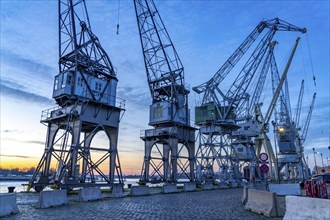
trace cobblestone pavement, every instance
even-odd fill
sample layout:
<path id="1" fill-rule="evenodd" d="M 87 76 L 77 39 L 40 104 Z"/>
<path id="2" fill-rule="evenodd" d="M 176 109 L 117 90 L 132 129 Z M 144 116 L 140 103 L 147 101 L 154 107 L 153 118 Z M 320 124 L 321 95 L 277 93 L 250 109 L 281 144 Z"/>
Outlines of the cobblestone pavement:
<path id="1" fill-rule="evenodd" d="M 283 218 L 270 218 L 247 211 L 246 211 L 241 203 L 242 193 L 242 188 L 234 188 L 230 189 L 225 189 L 191 192 L 184 192 L 173 194 L 158 194 L 149 196 L 114 198 L 103 198 L 102 200 L 90 202 L 76 202 L 77 196 L 75 195 L 69 197 L 69 204 L 62 206 L 45 209 L 35 209 L 33 206 L 36 202 L 38 198 L 38 193 L 21 193 L 17 194 L 17 201 L 20 213 L 16 215 L 4 218 L 5 219 L 67 219 L 71 220 L 76 219 L 181 219 L 240 219 L 244 220 L 253 219 L 270 219 L 277 220 Z"/>

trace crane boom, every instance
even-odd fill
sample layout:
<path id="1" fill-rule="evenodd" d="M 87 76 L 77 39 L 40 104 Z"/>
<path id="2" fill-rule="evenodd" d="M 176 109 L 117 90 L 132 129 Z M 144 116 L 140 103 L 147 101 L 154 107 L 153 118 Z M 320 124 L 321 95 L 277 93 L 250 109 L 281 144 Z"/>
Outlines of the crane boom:
<path id="1" fill-rule="evenodd" d="M 270 31 L 269 31 L 259 43 L 257 47 L 243 68 L 238 75 L 234 82 L 229 89 L 225 96 L 225 98 L 230 102 L 229 106 L 233 106 L 237 107 L 238 104 L 241 100 L 243 96 L 257 69 L 261 62 L 261 61 L 266 53 L 267 49 L 269 49 L 269 45 L 275 33 L 276 32 Z"/>
<path id="2" fill-rule="evenodd" d="M 274 48 L 277 43 L 278 42 L 274 41 L 269 45 L 269 50 L 264 62 L 263 67 L 258 78 L 258 81 L 256 86 L 253 92 L 252 98 L 250 99 L 248 113 L 250 115 L 252 115 L 254 110 L 254 106 L 256 106 L 259 102 L 262 91 L 267 77 L 267 74 L 272 62 L 271 58 L 273 57 Z"/>
<path id="3" fill-rule="evenodd" d="M 277 18 L 270 20 L 261 22 L 245 40 L 214 76 L 206 83 L 205 83 L 192 89 L 198 93 L 204 93 L 201 105 L 196 111 L 196 116 L 195 120 L 196 124 L 200 125 L 206 122 L 216 121 L 222 124 L 232 124 L 235 120 L 239 120 L 243 111 L 243 107 L 248 101 L 249 94 L 245 93 L 264 58 L 269 45 L 277 30 L 286 31 L 298 31 L 303 33 L 307 32 L 305 28 L 299 28 Z M 259 42 L 254 51 L 244 66 L 227 92 L 225 93 L 219 88 L 219 84 L 223 80 L 244 54 L 247 50 L 265 28 L 268 28 L 268 31 Z M 208 115 L 206 118 L 202 113 L 207 105 L 211 105 L 215 109 L 213 115 Z"/>
<path id="4" fill-rule="evenodd" d="M 288 115 L 288 100 L 286 97 L 286 93 L 281 89 L 278 100 L 280 109 L 278 110 L 275 105 L 274 109 L 275 115 L 275 121 L 278 122 L 285 122 L 290 123 L 291 119 Z M 271 66 L 272 66 L 271 70 L 272 74 L 271 73 L 272 79 L 272 84 L 273 94 L 275 94 L 276 88 L 280 81 L 280 77 L 278 69 L 275 58 L 275 56 L 272 56 L 271 59 Z M 286 86 L 288 85 L 287 82 L 287 80 L 285 80 Z"/>
<path id="5" fill-rule="evenodd" d="M 140 37 L 148 81 L 149 87 L 153 101 L 154 102 L 165 100 L 169 100 L 172 102 L 177 102 L 176 97 L 178 93 L 187 92 L 184 87 L 184 68 L 169 35 L 160 15 L 153 1 L 136 0 L 134 1 Z M 175 97 L 171 96 L 174 94 Z"/>
<path id="6" fill-rule="evenodd" d="M 257 38 L 263 31 L 266 27 L 275 32 L 278 31 L 298 31 L 304 33 L 306 32 L 306 28 L 300 28 L 296 26 L 277 18 L 269 20 L 265 21 L 261 21 L 242 43 L 229 58 L 221 67 L 210 80 L 200 85 L 193 88 L 194 91 L 199 94 L 204 92 L 203 104 L 211 101 L 212 94 L 216 88 L 220 83 L 224 79 L 245 53 L 250 47 Z"/>
<path id="7" fill-rule="evenodd" d="M 284 95 L 285 99 L 285 110 L 288 120 L 291 120 L 292 116 L 291 109 L 291 104 L 290 100 L 289 89 L 288 81 L 286 78 L 285 83 L 285 91 Z"/>
<path id="8" fill-rule="evenodd" d="M 278 85 L 276 89 L 267 111 L 264 118 L 262 129 L 265 129 L 265 125 L 269 123 L 269 122 L 275 106 L 275 104 L 280 94 L 282 87 L 284 83 L 290 66 L 294 55 L 299 42 L 300 38 L 298 37 L 295 44 L 288 61 L 285 68 Z"/>
<path id="9" fill-rule="evenodd" d="M 306 121 L 304 126 L 303 129 L 301 137 L 302 143 L 302 145 L 305 140 L 307 135 L 307 134 L 311 118 L 311 117 L 313 110 L 315 102 L 316 94 L 317 93 L 314 93 L 311 105 L 310 106 Z"/>
<path id="10" fill-rule="evenodd" d="M 248 36 L 243 42 L 229 58 L 215 74 L 210 80 L 198 86 L 194 87 L 193 88 L 194 91 L 199 94 L 206 91 L 208 87 L 209 88 L 212 87 L 216 87 L 227 75 L 245 53 L 250 47 L 264 29 L 266 26 L 265 21 L 261 21 L 256 27 Z"/>
<path id="11" fill-rule="evenodd" d="M 268 137 L 267 136 L 266 132 L 268 131 L 268 126 L 271 116 L 276 105 L 277 100 L 279 97 L 282 90 L 282 87 L 286 79 L 287 74 L 297 47 L 299 42 L 300 38 L 298 37 L 295 44 L 288 61 L 281 77 L 277 86 L 274 94 L 271 101 L 264 118 L 261 112 L 261 105 L 257 105 L 256 108 L 256 116 L 261 118 L 257 120 L 262 122 L 258 125 L 259 129 L 259 137 L 257 140 L 256 148 L 255 149 L 257 153 L 257 155 L 259 155 L 261 150 L 262 144 L 265 148 L 265 149 L 269 156 L 270 160 L 270 164 L 274 163 L 276 170 L 278 166 L 277 159 L 276 161 L 275 156 Z M 279 177 L 277 172 L 275 172 L 275 179 L 278 179 Z M 273 58 L 271 62 L 275 62 Z"/>
<path id="12" fill-rule="evenodd" d="M 151 94 L 152 102 L 149 109 L 149 125 L 154 128 L 143 131 L 141 138 L 145 144 L 145 155 L 140 178 L 140 183 L 154 182 L 154 178 L 160 178 L 160 182 L 176 182 L 183 177 L 187 177 L 190 181 L 194 181 L 194 166 L 195 162 L 191 160 L 183 162 L 184 158 L 180 153 L 183 146 L 191 157 L 195 152 L 195 128 L 190 126 L 190 115 L 188 107 L 188 96 L 189 90 L 186 86 L 184 80 L 184 69 L 180 59 L 165 26 L 158 10 L 153 0 L 134 0 L 137 23 L 149 89 Z"/>
<path id="13" fill-rule="evenodd" d="M 86 5 L 85 0 L 59 0 L 59 70 L 64 71 L 71 68 L 76 65 L 87 66 L 95 70 L 96 74 L 102 75 L 115 77 L 115 72 L 110 59 L 105 51 L 102 47 L 97 37 L 92 32 Z M 102 70 L 100 74 L 99 74 L 97 70 Z M 80 8 L 77 7 L 82 7 L 82 11 Z"/>
<path id="14" fill-rule="evenodd" d="M 150 125 L 157 127 L 161 124 L 180 124 L 187 125 L 191 122 L 189 118 L 188 99 L 189 89 L 186 88 L 184 77 L 184 69 L 180 59 L 154 2 L 155 1 L 139 0 L 134 0 L 135 9 L 141 43 L 148 83 L 152 99 L 152 104 L 150 107 Z"/>
<path id="15" fill-rule="evenodd" d="M 302 80 L 299 94 L 296 108 L 295 120 L 294 120 L 296 127 L 300 127 L 299 126 L 300 117 L 302 104 L 304 89 L 304 80 Z"/>

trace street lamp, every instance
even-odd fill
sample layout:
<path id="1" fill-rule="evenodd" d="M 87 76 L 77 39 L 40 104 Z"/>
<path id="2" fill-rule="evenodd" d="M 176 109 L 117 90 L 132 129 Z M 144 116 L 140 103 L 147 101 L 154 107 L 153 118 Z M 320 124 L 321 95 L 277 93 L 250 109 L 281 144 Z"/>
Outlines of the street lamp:
<path id="1" fill-rule="evenodd" d="M 316 160 L 316 155 L 315 157 L 316 151 L 315 153 L 315 148 L 312 148 L 314 156 L 315 168 L 316 174 L 318 174 Z"/>
<path id="2" fill-rule="evenodd" d="M 322 164 L 322 168 L 324 168 L 323 155 L 324 154 L 320 153 L 321 157 Z"/>

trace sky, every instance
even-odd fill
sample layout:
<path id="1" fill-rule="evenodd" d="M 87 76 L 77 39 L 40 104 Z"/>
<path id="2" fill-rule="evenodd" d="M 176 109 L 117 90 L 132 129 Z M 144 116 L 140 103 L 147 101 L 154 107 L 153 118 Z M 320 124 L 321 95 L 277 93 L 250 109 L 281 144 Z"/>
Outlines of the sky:
<path id="1" fill-rule="evenodd" d="M 182 1 L 168 0 L 155 2 L 185 69 L 186 82 L 191 88 L 209 80 L 261 20 L 278 17 L 297 26 L 307 28 L 307 34 L 293 33 L 279 33 L 274 38 L 279 44 L 275 54 L 281 72 L 290 53 L 296 38 L 300 36 L 301 40 L 288 76 L 291 104 L 294 110 L 297 101 L 301 80 L 305 78 L 305 92 L 301 120 L 305 120 L 313 93 L 318 92 L 306 142 L 304 148 L 310 166 L 314 166 L 312 148 L 316 149 L 317 165 L 321 165 L 321 153 L 325 164 L 330 156 L 330 128 L 329 49 L 329 1 L 199 1 Z M 41 112 L 56 105 L 52 97 L 54 77 L 58 72 L 58 17 L 57 1 L 37 0 L 16 1 L 12 0 L 0 0 L 1 19 L 0 23 L 1 39 L 1 73 L 0 84 L 1 88 L 0 167 L 8 168 L 37 166 L 44 150 L 46 137 L 46 126 L 40 124 Z M 117 97 L 126 99 L 126 111 L 120 124 L 118 150 L 122 168 L 125 174 L 140 174 L 144 153 L 144 143 L 140 138 L 140 130 L 148 129 L 149 111 L 151 97 L 148 88 L 135 15 L 133 1 L 123 1 L 113 0 L 86 0 L 92 28 L 117 70 L 118 84 Z M 192 90 L 188 97 L 192 117 L 194 114 L 194 108 L 201 100 Z M 228 88 L 236 76 L 229 74 L 221 87 Z M 102 145 L 104 138 L 100 135 L 95 141 Z M 120 27 L 118 35 L 116 27 L 119 22 Z M 314 87 L 313 73 L 317 79 Z M 265 87 L 270 91 L 270 85 Z M 267 100 L 266 94 L 262 99 Z"/>

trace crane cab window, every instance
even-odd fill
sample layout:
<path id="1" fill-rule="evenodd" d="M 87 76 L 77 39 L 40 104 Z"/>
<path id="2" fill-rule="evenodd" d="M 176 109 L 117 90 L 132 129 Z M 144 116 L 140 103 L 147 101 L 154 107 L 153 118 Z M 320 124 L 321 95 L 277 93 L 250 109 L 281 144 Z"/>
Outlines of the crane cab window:
<path id="1" fill-rule="evenodd" d="M 80 77 L 78 77 L 77 82 L 77 86 L 82 87 L 83 87 L 83 79 Z"/>
<path id="2" fill-rule="evenodd" d="M 71 75 L 67 75 L 66 82 L 67 85 L 71 85 L 72 81 L 72 76 Z"/>
<path id="3" fill-rule="evenodd" d="M 99 92 L 101 92 L 102 88 L 102 84 L 98 82 L 96 82 L 95 86 L 95 90 Z"/>
<path id="4" fill-rule="evenodd" d="M 160 118 L 163 117 L 163 107 L 162 106 L 158 106 L 154 108 L 154 119 Z"/>
<path id="5" fill-rule="evenodd" d="M 200 115 L 203 117 L 208 116 L 208 111 L 206 107 L 202 107 L 200 110 Z"/>
<path id="6" fill-rule="evenodd" d="M 237 147 L 237 152 L 243 152 L 245 150 L 241 147 L 239 147 L 238 149 Z"/>
<path id="7" fill-rule="evenodd" d="M 54 86 L 54 90 L 58 90 L 59 84 L 59 80 L 57 75 L 55 78 Z"/>

